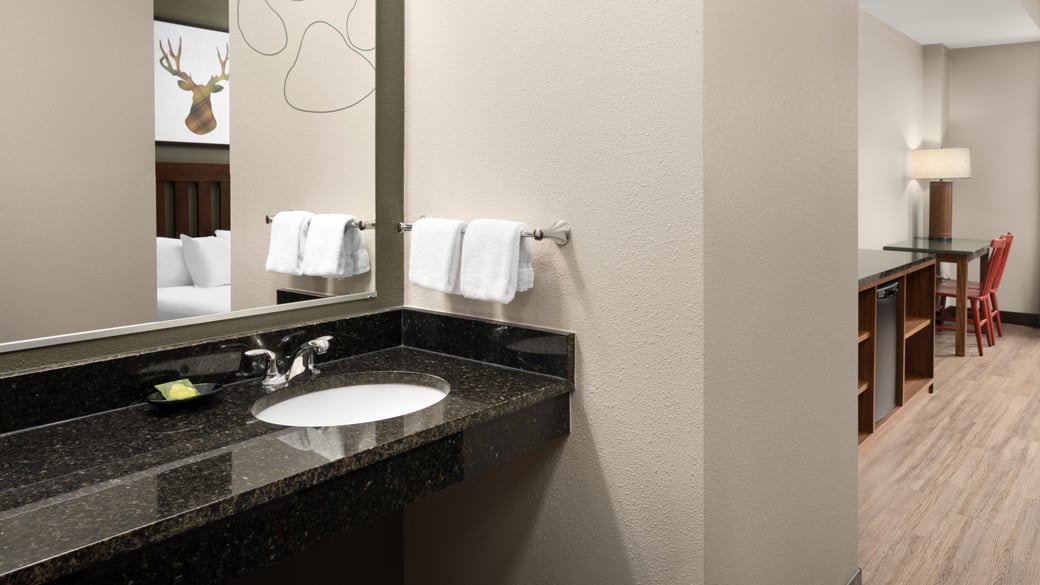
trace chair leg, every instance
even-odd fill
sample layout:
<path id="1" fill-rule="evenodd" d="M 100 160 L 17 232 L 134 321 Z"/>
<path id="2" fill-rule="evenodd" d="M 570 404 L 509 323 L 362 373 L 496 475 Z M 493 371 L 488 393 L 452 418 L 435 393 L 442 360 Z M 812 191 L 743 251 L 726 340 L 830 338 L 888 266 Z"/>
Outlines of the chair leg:
<path id="1" fill-rule="evenodd" d="M 993 315 L 989 304 L 988 299 L 983 299 L 978 302 L 982 307 L 985 317 L 986 330 L 988 344 L 991 348 L 995 344 L 995 340 L 993 324 Z"/>
<path id="2" fill-rule="evenodd" d="M 939 302 L 939 307 L 935 314 L 936 326 L 940 327 L 944 325 L 944 320 L 943 316 L 945 311 L 946 305 L 946 296 L 939 296 L 940 304 Z"/>
<path id="3" fill-rule="evenodd" d="M 996 324 L 996 328 L 998 336 L 1003 337 L 1002 324 L 999 308 L 997 300 L 996 292 L 991 292 L 990 297 L 991 304 L 992 308 L 992 315 L 995 320 Z"/>
<path id="4" fill-rule="evenodd" d="M 981 329 L 981 321 L 977 302 L 973 300 L 970 303 L 971 313 L 974 323 L 974 332 L 977 339 L 977 344 L 980 356 L 983 356 L 983 349 Z"/>

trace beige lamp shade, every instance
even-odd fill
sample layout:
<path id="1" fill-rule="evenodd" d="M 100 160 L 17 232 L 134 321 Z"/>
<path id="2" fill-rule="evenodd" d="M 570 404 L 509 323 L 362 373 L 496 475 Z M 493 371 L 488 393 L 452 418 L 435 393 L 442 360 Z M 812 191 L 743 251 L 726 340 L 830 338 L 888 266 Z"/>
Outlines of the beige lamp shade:
<path id="1" fill-rule="evenodd" d="M 970 148 L 943 148 L 939 149 L 919 149 L 913 151 L 913 179 L 931 179 L 935 180 L 967 178 L 971 178 L 971 161 Z"/>

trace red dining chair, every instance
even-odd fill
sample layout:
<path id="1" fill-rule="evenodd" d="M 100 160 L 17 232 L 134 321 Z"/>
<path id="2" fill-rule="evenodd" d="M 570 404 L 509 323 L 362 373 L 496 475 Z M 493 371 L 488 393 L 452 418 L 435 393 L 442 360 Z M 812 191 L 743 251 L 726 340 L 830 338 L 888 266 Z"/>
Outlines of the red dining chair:
<path id="1" fill-rule="evenodd" d="M 1006 256 L 1007 246 L 1007 240 L 1000 238 L 991 241 L 991 249 L 989 267 L 980 286 L 973 286 L 969 282 L 967 290 L 967 299 L 969 303 L 969 310 L 968 315 L 972 322 L 980 356 L 983 355 L 982 331 L 985 327 L 988 345 L 992 347 L 995 342 L 993 327 L 993 318 L 990 303 L 990 298 L 993 282 L 1002 270 L 1002 266 Z M 936 295 L 942 298 L 944 306 L 946 298 L 956 298 L 956 281 L 946 281 L 936 286 Z M 954 326 L 945 325 L 944 311 L 937 312 L 936 328 L 946 330 L 955 330 Z"/>
<path id="2" fill-rule="evenodd" d="M 996 325 L 996 331 L 998 336 L 1003 337 L 1002 324 L 997 297 L 997 293 L 999 288 L 1010 251 L 1014 235 L 1009 232 L 1000 237 L 1006 241 L 1003 258 L 991 288 L 989 300 L 991 305 L 991 313 Z M 974 283 L 969 282 L 969 287 Z"/>

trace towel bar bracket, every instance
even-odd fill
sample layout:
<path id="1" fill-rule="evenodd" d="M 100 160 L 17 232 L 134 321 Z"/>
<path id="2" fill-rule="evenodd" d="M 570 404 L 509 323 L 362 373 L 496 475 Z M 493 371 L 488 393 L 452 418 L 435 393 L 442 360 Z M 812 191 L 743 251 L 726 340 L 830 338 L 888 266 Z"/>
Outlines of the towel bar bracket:
<path id="1" fill-rule="evenodd" d="M 563 246 L 569 243 L 571 236 L 571 228 L 568 222 L 561 220 L 556 220 L 549 228 L 541 229 L 535 229 L 533 236 L 537 242 L 546 238 L 553 241 L 559 246 Z"/>

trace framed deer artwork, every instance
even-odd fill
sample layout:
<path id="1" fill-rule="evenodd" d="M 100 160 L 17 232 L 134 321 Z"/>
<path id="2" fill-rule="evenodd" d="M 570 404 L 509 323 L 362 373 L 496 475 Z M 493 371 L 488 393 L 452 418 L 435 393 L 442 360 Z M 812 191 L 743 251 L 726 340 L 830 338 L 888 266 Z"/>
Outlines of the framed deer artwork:
<path id="1" fill-rule="evenodd" d="M 153 49 L 155 76 L 155 141 L 160 142 L 195 143 L 219 145 L 229 145 L 229 115 L 230 70 L 229 37 L 227 32 L 161 21 L 154 21 L 155 42 Z"/>

